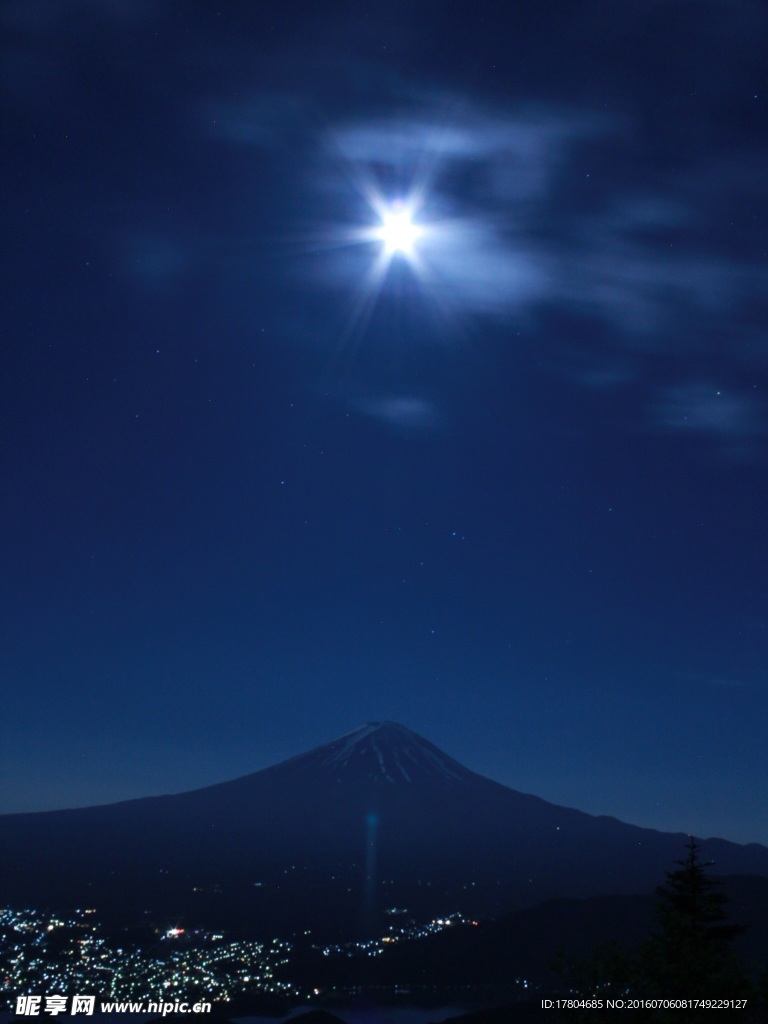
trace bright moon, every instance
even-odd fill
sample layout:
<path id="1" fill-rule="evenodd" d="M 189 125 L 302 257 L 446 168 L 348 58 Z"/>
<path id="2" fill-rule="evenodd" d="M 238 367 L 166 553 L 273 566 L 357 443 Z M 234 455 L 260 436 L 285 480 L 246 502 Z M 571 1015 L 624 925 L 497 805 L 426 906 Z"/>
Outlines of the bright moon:
<path id="1" fill-rule="evenodd" d="M 395 207 L 383 212 L 381 226 L 375 231 L 375 236 L 383 243 L 386 254 L 392 256 L 399 254 L 409 256 L 413 253 L 415 244 L 422 233 L 421 229 L 412 221 L 411 213 L 407 208 Z"/>

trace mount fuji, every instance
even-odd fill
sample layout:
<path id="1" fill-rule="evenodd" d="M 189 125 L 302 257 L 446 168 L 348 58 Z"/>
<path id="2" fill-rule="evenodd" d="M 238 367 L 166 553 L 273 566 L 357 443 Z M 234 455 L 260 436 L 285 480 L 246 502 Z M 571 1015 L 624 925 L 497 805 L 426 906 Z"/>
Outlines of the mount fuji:
<path id="1" fill-rule="evenodd" d="M 120 923 L 146 921 L 146 915 L 265 935 L 310 929 L 316 934 L 352 936 L 379 930 L 393 911 L 423 918 L 459 911 L 469 917 L 493 917 L 555 898 L 650 892 L 682 853 L 686 834 L 659 832 L 557 806 L 474 773 L 402 724 L 375 721 L 320 747 L 253 774 L 190 792 L 72 810 L 0 816 L 0 904 L 56 907 L 93 906 Z M 719 874 L 768 875 L 768 848 L 708 838 L 702 849 Z"/>

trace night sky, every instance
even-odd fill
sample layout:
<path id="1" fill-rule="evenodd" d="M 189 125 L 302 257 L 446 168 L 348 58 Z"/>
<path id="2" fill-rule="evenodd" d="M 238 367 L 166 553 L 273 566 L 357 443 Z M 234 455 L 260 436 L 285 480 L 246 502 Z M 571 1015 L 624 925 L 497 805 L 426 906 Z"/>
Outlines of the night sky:
<path id="1" fill-rule="evenodd" d="M 2 304 L 0 308 L 2 479 L 3 811 L 51 809 L 191 789 L 252 772 L 377 719 L 400 720 L 476 771 L 548 800 L 654 827 L 767 843 L 768 713 L 768 274 L 768 6 L 760 0 L 590 0 L 225 2 L 172 0 L 6 0 L 2 7 Z M 415 239 L 401 250 L 382 237 L 388 209 L 413 220 Z"/>

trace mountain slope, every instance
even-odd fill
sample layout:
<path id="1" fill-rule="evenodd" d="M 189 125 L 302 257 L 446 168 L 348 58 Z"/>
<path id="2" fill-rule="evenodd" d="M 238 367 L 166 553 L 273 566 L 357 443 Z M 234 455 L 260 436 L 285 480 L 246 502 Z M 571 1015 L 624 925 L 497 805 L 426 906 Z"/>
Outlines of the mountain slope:
<path id="1" fill-rule="evenodd" d="M 517 792 L 474 773 L 404 726 L 374 722 L 333 742 L 252 775 L 191 792 L 84 809 L 0 817 L 0 902 L 55 906 L 94 905 L 122 919 L 148 912 L 258 932 L 309 927 L 329 934 L 379 930 L 388 919 L 383 911 L 397 907 L 418 918 L 459 910 L 470 916 L 493 916 L 553 898 L 650 891 L 681 853 L 686 836 L 638 828 L 607 817 L 595 817 Z M 710 840 L 705 849 L 720 873 L 768 875 L 768 848 Z"/>

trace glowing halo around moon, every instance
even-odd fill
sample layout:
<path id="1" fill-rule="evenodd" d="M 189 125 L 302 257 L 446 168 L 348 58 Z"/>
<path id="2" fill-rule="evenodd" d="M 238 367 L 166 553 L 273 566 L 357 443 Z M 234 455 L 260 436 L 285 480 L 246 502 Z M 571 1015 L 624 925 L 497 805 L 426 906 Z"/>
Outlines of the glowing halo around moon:
<path id="1" fill-rule="evenodd" d="M 408 198 L 389 199 L 372 190 L 365 196 L 376 222 L 359 231 L 357 239 L 368 244 L 374 244 L 378 251 L 374 274 L 377 279 L 386 274 L 387 269 L 394 260 L 404 261 L 420 275 L 422 269 L 420 247 L 429 234 L 429 225 L 422 222 L 418 217 L 419 201 L 412 196 Z"/>
<path id="2" fill-rule="evenodd" d="M 385 254 L 390 257 L 401 255 L 405 257 L 413 257 L 416 244 L 423 233 L 423 229 L 414 222 L 412 211 L 403 204 L 396 203 L 380 211 L 381 223 L 374 231 L 374 238 L 382 243 Z"/>

